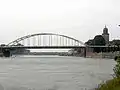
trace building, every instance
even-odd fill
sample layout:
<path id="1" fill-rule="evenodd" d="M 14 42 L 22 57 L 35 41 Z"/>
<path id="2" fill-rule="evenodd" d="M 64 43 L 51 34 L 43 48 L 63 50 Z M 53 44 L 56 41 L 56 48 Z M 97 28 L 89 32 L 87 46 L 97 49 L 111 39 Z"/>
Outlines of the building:
<path id="1" fill-rule="evenodd" d="M 108 29 L 105 25 L 105 29 L 104 27 L 102 35 L 106 42 L 106 45 L 110 44 L 109 43 L 109 36 Z"/>

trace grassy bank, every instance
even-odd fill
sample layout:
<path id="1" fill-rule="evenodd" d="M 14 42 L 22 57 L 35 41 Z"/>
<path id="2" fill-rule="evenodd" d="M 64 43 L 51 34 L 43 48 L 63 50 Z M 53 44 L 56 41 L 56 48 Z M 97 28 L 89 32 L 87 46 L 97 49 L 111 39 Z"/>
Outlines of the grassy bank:
<path id="1" fill-rule="evenodd" d="M 120 78 L 114 78 L 114 79 L 106 81 L 106 82 L 97 86 L 99 87 L 94 90 L 120 90 Z"/>
<path id="2" fill-rule="evenodd" d="M 106 82 L 99 85 L 97 86 L 99 87 L 94 90 L 120 90 L 120 56 L 116 56 L 115 59 L 115 60 L 117 63 L 113 70 L 115 74 L 115 77 L 111 80 L 106 81 Z"/>

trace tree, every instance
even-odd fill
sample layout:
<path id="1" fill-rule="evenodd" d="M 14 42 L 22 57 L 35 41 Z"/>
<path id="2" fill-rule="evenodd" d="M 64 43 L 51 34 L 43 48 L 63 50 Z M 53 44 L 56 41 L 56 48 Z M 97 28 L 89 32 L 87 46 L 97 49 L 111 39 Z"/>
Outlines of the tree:
<path id="1" fill-rule="evenodd" d="M 111 42 L 110 40 L 110 45 L 113 45 L 120 46 L 120 40 L 112 40 Z"/>
<path id="2" fill-rule="evenodd" d="M 111 42 L 110 40 L 110 45 L 117 46 L 115 49 L 115 51 L 119 51 L 120 49 L 120 40 L 112 40 Z"/>
<path id="3" fill-rule="evenodd" d="M 84 43 L 87 45 L 93 45 L 93 39 L 90 39 L 86 42 Z"/>
<path id="4" fill-rule="evenodd" d="M 93 44 L 95 45 L 99 45 L 102 46 L 106 45 L 105 39 L 104 39 L 102 35 L 96 35 L 93 40 Z"/>
<path id="5" fill-rule="evenodd" d="M 105 39 L 101 36 L 103 35 L 96 35 L 93 40 L 93 45 L 98 46 L 102 46 L 106 45 Z M 103 53 L 104 49 L 102 48 L 94 48 L 94 52 L 97 52 L 98 53 L 102 51 Z"/>
<path id="6" fill-rule="evenodd" d="M 113 70 L 114 70 L 115 75 L 116 77 L 120 77 L 120 56 L 117 56 L 116 55 L 115 60 L 117 63 Z"/>
<path id="7" fill-rule="evenodd" d="M 100 46 L 105 46 L 106 44 L 106 42 L 102 35 L 97 35 L 93 38 L 95 39 L 91 39 L 84 43 L 87 45 Z M 98 53 L 102 51 L 102 52 L 105 51 L 104 48 L 94 48 L 94 52 L 98 52 Z"/>

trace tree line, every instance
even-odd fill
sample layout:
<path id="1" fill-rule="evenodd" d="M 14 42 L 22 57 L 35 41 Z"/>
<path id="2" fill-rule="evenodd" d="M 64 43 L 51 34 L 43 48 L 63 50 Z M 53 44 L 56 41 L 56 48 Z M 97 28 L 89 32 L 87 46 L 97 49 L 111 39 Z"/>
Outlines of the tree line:
<path id="1" fill-rule="evenodd" d="M 110 43 L 106 46 L 112 46 L 114 47 L 104 48 L 94 48 L 93 51 L 95 52 L 99 52 L 97 53 L 101 52 L 105 52 L 116 51 L 120 51 L 120 40 L 115 40 L 115 39 L 111 41 L 108 42 Z M 84 43 L 87 45 L 96 46 L 105 46 L 106 44 L 106 42 L 102 35 L 97 35 L 93 38 L 95 39 L 91 39 Z"/>

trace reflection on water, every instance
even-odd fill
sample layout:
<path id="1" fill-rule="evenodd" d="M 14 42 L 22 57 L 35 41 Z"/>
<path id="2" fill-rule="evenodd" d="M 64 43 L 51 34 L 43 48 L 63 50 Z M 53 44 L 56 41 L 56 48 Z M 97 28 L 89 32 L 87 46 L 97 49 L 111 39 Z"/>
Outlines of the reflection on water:
<path id="1" fill-rule="evenodd" d="M 97 84 L 105 80 L 112 78 L 113 70 L 112 70 L 115 64 L 114 60 L 110 59 L 95 59 L 89 58 L 73 57 L 69 57 L 49 56 L 36 56 L 38 57 L 32 56 L 14 56 L 16 57 L 8 58 L 0 58 L 0 90 L 87 90 L 91 89 L 97 86 Z"/>

